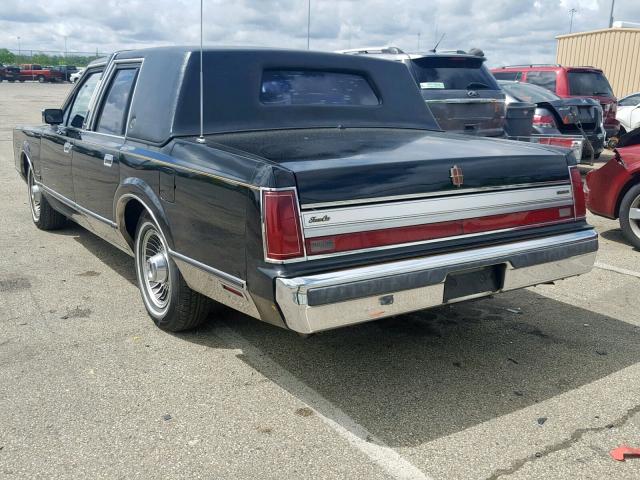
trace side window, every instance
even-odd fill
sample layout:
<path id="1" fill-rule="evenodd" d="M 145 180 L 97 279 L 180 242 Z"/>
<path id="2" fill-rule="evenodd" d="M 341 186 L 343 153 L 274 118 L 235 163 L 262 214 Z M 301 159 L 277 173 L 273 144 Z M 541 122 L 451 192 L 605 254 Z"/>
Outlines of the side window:
<path id="1" fill-rule="evenodd" d="M 116 71 L 105 98 L 96 128 L 97 133 L 98 132 L 114 135 L 123 135 L 125 132 L 125 125 L 129 107 L 130 100 L 138 70 L 137 68 L 123 68 Z"/>
<path id="2" fill-rule="evenodd" d="M 101 71 L 91 72 L 86 78 L 84 82 L 80 87 L 74 99 L 67 117 L 67 125 L 77 128 L 82 128 L 88 114 L 91 100 L 102 75 Z"/>
<path id="3" fill-rule="evenodd" d="M 527 82 L 547 89 L 555 93 L 556 89 L 556 73 L 551 71 L 531 71 L 527 73 Z"/>
<path id="4" fill-rule="evenodd" d="M 640 104 L 640 95 L 633 95 L 624 99 L 619 102 L 619 106 L 634 106 L 634 107 Z"/>
<path id="5" fill-rule="evenodd" d="M 520 80 L 521 76 L 521 72 L 516 72 L 512 71 L 510 72 L 497 72 L 493 73 L 494 77 L 499 80 L 503 80 L 514 81 Z"/>

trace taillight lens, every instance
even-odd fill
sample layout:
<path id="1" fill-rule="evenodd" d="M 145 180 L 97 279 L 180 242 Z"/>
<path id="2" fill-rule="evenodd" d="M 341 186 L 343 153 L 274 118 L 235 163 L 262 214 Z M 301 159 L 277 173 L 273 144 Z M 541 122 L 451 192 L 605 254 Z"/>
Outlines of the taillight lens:
<path id="1" fill-rule="evenodd" d="M 557 128 L 556 122 L 554 117 L 552 113 L 545 109 L 536 109 L 533 118 L 533 124 L 540 127 L 547 128 Z"/>
<path id="2" fill-rule="evenodd" d="M 574 201 L 574 210 L 576 219 L 581 219 L 586 217 L 586 205 L 581 174 L 580 173 L 577 167 L 571 167 L 570 171 L 572 186 Z"/>
<path id="3" fill-rule="evenodd" d="M 292 259 L 304 256 L 303 242 L 298 210 L 296 190 L 288 190 L 284 191 L 263 191 L 263 213 L 266 257 L 270 260 L 275 260 L 279 261 Z"/>

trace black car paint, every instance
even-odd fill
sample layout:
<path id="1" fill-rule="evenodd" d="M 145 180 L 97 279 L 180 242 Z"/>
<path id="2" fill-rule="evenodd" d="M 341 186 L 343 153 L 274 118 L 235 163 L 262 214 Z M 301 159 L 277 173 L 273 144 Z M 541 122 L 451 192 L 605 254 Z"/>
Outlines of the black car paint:
<path id="1" fill-rule="evenodd" d="M 103 135 L 60 126 L 18 127 L 14 132 L 15 166 L 24 178 L 30 164 L 39 179 L 75 204 L 70 206 L 44 191 L 54 206 L 72 218 L 83 219 L 92 230 L 125 250 L 131 248 L 136 225 L 129 218 L 133 198 L 143 202 L 163 233 L 170 249 L 211 267 L 245 280 L 262 320 L 281 326 L 285 325 L 274 299 L 274 277 L 285 277 L 457 249 L 586 228 L 584 222 L 450 240 L 288 264 L 269 264 L 264 259 L 261 224 L 261 188 L 299 187 L 303 203 L 452 189 L 447 172 L 454 163 L 464 164 L 470 187 L 568 178 L 567 166 L 573 164 L 573 158 L 554 149 L 429 132 L 434 122 L 427 110 L 412 109 L 404 117 L 391 105 L 376 118 L 352 111 L 340 129 L 333 125 L 344 112 L 326 110 L 322 118 L 299 121 L 305 116 L 299 112 L 272 125 L 271 112 L 262 117 L 262 132 L 228 134 L 228 127 L 210 116 L 205 144 L 196 142 L 197 122 L 186 122 L 185 105 L 178 116 L 164 97 L 175 97 L 180 85 L 171 71 L 196 67 L 188 59 L 195 52 L 176 49 L 155 49 L 115 55 L 126 59 L 145 58 L 129 115 L 137 127 L 125 138 L 108 138 Z M 396 76 L 385 88 L 399 82 L 414 84 L 404 67 L 372 59 L 359 59 L 356 67 L 368 72 L 379 87 L 378 76 L 388 74 Z M 341 55 L 291 53 L 295 66 L 330 66 L 333 58 L 348 59 Z M 163 64 L 168 77 L 164 92 L 152 91 L 158 82 L 145 75 L 145 71 L 160 72 Z M 258 51 L 265 59 L 273 54 L 279 65 L 287 65 L 287 52 Z M 171 111 L 161 117 L 146 118 L 159 112 L 148 105 L 152 98 Z M 412 104 L 420 95 L 416 88 L 399 105 Z M 113 167 L 105 173 L 104 154 L 113 153 Z M 61 151 L 65 141 L 73 141 L 72 156 Z M 222 59 L 233 57 L 234 50 L 215 52 Z M 536 162 L 537 169 L 522 169 L 522 162 Z M 193 118 L 197 118 L 196 102 L 188 101 Z M 274 141 L 283 136 L 298 139 L 289 143 Z M 174 129 L 190 135 L 175 137 Z M 286 109 L 277 114 L 286 118 Z M 504 162 L 507 155 L 513 163 Z"/>

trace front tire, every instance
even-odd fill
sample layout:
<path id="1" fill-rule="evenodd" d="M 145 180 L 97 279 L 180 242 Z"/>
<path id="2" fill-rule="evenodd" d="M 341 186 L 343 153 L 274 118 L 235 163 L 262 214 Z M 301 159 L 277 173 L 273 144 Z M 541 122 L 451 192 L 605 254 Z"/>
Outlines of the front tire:
<path id="1" fill-rule="evenodd" d="M 635 248 L 640 249 L 640 184 L 636 184 L 626 193 L 621 202 L 619 214 L 619 220 L 622 231 L 625 237 Z"/>
<path id="2" fill-rule="evenodd" d="M 47 199 L 42 193 L 41 188 L 36 182 L 32 169 L 28 169 L 27 179 L 29 203 L 33 222 L 40 230 L 54 230 L 62 228 L 66 223 L 66 217 L 52 208 Z"/>
<path id="3" fill-rule="evenodd" d="M 167 331 L 176 332 L 191 329 L 201 324 L 206 320 L 210 303 L 207 298 L 189 288 L 176 265 L 169 255 L 169 250 L 163 235 L 159 228 L 146 213 L 141 216 L 136 231 L 134 249 L 135 253 L 136 271 L 138 283 L 146 310 L 158 327 Z"/>

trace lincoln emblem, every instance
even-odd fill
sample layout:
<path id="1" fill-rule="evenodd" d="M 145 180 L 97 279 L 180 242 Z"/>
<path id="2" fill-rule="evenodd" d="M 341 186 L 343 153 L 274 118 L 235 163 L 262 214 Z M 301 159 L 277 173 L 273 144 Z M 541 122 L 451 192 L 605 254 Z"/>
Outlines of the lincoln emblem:
<path id="1" fill-rule="evenodd" d="M 462 168 L 457 166 L 458 165 L 454 165 L 450 170 L 450 177 L 451 181 L 454 186 L 459 187 L 463 184 L 464 180 L 463 172 Z"/>

